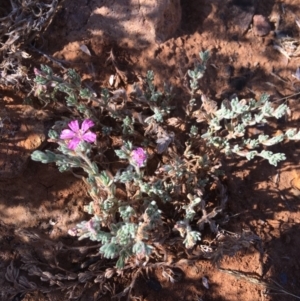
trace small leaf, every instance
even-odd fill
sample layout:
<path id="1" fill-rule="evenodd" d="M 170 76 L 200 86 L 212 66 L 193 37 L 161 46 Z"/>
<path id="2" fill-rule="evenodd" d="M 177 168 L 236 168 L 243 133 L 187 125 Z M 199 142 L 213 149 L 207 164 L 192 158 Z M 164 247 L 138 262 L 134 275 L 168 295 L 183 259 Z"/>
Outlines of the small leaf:
<path id="1" fill-rule="evenodd" d="M 202 277 L 202 282 L 203 286 L 207 289 L 209 289 L 209 285 L 208 280 L 206 277 Z"/>
<path id="2" fill-rule="evenodd" d="M 246 155 L 247 160 L 249 160 L 249 161 L 253 159 L 257 154 L 259 152 L 255 151 L 249 151 Z"/>
<path id="3" fill-rule="evenodd" d="M 83 44 L 83 45 L 80 46 L 80 50 L 84 52 L 86 54 L 90 56 L 91 56 L 91 55 L 90 51 L 87 46 Z"/>
<path id="4" fill-rule="evenodd" d="M 288 139 L 293 140 L 300 140 L 300 130 L 297 134 L 296 131 L 296 129 L 291 129 L 287 130 L 285 134 Z"/>
<path id="5" fill-rule="evenodd" d="M 210 55 L 210 54 L 209 50 L 207 50 L 203 52 L 201 51 L 199 54 L 199 55 L 201 59 L 204 63 L 209 59 Z"/>

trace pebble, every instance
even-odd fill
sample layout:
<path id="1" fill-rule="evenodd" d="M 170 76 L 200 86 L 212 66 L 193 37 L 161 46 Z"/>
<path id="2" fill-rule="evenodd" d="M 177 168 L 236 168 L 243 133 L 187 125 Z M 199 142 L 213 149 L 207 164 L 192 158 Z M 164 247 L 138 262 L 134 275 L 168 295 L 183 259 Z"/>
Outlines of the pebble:
<path id="1" fill-rule="evenodd" d="M 270 24 L 265 16 L 261 15 L 254 15 L 253 20 L 253 33 L 257 36 L 264 36 L 268 35 L 271 30 L 271 28 Z"/>

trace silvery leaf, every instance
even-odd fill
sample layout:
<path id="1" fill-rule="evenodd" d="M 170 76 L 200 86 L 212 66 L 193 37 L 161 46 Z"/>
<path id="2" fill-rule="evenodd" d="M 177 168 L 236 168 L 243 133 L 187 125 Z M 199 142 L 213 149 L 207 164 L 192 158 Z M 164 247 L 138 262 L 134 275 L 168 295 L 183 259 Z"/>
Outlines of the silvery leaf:
<path id="1" fill-rule="evenodd" d="M 84 52 L 86 54 L 90 56 L 91 56 L 91 54 L 87 46 L 83 44 L 83 45 L 80 46 L 80 50 Z"/>
<path id="2" fill-rule="evenodd" d="M 209 285 L 208 280 L 206 277 L 202 277 L 202 282 L 203 286 L 207 289 L 209 289 Z"/>

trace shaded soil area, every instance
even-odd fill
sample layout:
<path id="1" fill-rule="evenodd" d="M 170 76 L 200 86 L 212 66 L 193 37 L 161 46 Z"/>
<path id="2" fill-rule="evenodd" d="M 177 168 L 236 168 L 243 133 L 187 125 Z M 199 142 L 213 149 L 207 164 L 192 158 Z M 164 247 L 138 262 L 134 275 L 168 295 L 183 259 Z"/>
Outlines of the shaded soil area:
<path id="1" fill-rule="evenodd" d="M 86 84 L 97 92 L 103 87 L 111 88 L 110 79 L 113 75 L 113 88 L 124 87 L 128 92 L 136 80 L 148 70 L 154 70 L 156 83 L 160 88 L 166 80 L 173 85 L 176 93 L 176 111 L 180 111 L 189 98 L 184 88 L 185 74 L 199 58 L 199 51 L 210 49 L 211 55 L 206 74 L 200 83 L 201 92 L 218 102 L 235 93 L 241 98 L 258 97 L 265 92 L 270 94 L 273 102 L 287 101 L 291 110 L 289 115 L 269 127 L 275 131 L 294 127 L 299 128 L 300 106 L 300 79 L 295 74 L 300 62 L 300 29 L 295 20 L 300 16 L 299 0 L 232 1 L 204 0 L 182 0 L 182 17 L 181 24 L 174 37 L 160 44 L 156 42 L 145 48 L 129 43 L 119 43 L 93 27 L 97 22 L 93 13 L 96 1 L 65 0 L 61 2 L 53 21 L 41 38 L 36 40 L 34 47 L 41 52 L 32 52 L 33 58 L 27 62 L 30 72 L 41 63 L 51 65 L 58 72 L 64 71 L 61 67 L 77 69 Z M 257 235 L 256 243 L 247 246 L 232 257 L 225 256 L 217 266 L 207 259 L 192 261 L 183 261 L 175 268 L 179 280 L 174 283 L 162 276 L 164 270 L 159 267 L 143 272 L 136 280 L 132 295 L 136 296 L 135 300 L 146 301 L 161 300 L 246 301 L 292 301 L 300 298 L 300 260 L 298 256 L 300 244 L 300 169 L 299 165 L 300 155 L 299 142 L 288 141 L 276 146 L 275 150 L 286 153 L 287 159 L 276 168 L 259 159 L 249 162 L 239 158 L 227 159 L 224 163 L 228 196 L 227 223 L 220 226 L 229 233 L 251 233 Z M 4 277 L 12 260 L 15 267 L 21 267 L 20 253 L 23 259 L 34 249 L 40 264 L 61 267 L 62 273 L 68 270 L 74 273 L 81 269 L 82 259 L 89 252 L 83 248 L 95 246 L 90 241 L 78 242 L 67 234 L 68 230 L 86 217 L 82 207 L 89 202 L 84 183 L 69 173 L 59 173 L 55 165 L 43 165 L 30 160 L 30 154 L 34 149 L 50 147 L 45 137 L 49 128 L 66 113 L 51 105 L 43 109 L 35 100 L 33 107 L 24 104 L 25 94 L 6 87 L 0 87 L 0 117 L 3 122 L 0 132 L 0 300 L 9 301 L 3 291 L 14 285 Z M 112 278 L 110 287 L 103 287 L 97 282 L 85 288 L 88 292 L 77 301 L 110 300 L 110 294 L 116 294 L 131 281 L 133 271 L 125 271 L 122 275 Z M 69 300 L 60 290 L 50 292 L 47 288 L 48 283 L 41 281 L 38 271 L 29 278 L 45 288 L 41 293 L 33 288 L 21 298 L 22 290 L 12 300 L 52 301 Z M 254 14 L 265 16 L 270 28 L 264 36 L 259 36 L 252 22 Z M 108 267 L 113 265 L 96 257 L 97 263 Z M 114 64 L 108 59 L 111 50 L 115 58 Z M 83 44 L 89 49 L 90 55 L 81 50 Z M 25 275 L 24 269 L 20 269 L 20 275 Z M 51 61 L 40 53 L 47 54 Z M 291 56 L 284 55 L 282 49 Z M 209 287 L 204 286 L 207 279 Z"/>

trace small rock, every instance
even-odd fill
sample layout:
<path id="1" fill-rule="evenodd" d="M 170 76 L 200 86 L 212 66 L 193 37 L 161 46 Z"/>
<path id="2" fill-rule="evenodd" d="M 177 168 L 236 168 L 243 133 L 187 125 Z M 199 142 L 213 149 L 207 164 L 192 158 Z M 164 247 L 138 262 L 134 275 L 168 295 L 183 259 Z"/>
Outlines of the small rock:
<path id="1" fill-rule="evenodd" d="M 254 15 L 253 20 L 253 31 L 255 35 L 260 36 L 264 36 L 268 35 L 271 30 L 271 27 L 266 17 L 262 15 Z"/>

